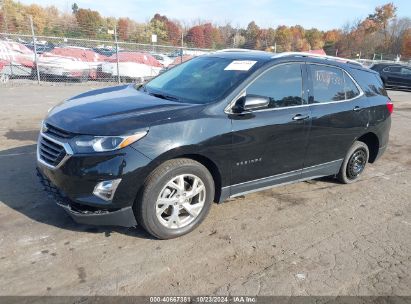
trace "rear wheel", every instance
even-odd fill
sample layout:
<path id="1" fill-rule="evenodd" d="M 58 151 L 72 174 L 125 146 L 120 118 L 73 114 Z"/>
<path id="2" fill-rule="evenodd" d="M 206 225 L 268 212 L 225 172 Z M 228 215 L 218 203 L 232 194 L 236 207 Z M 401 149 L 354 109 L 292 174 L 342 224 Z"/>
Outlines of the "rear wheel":
<path id="1" fill-rule="evenodd" d="M 204 219 L 208 212 L 214 197 L 214 184 L 212 176 L 204 166 L 197 162 L 190 159 L 176 159 L 167 161 L 154 170 L 147 179 L 142 191 L 135 204 L 135 214 L 138 222 L 147 232 L 160 239 L 168 239 L 177 237 L 185 234 L 195 229 Z"/>
<path id="2" fill-rule="evenodd" d="M 368 162 L 369 156 L 369 151 L 368 147 L 364 142 L 356 141 L 349 150 L 345 158 L 341 167 L 340 171 L 337 176 L 340 182 L 347 184 L 352 183 L 359 179 L 360 176 L 363 172 Z"/>
<path id="3" fill-rule="evenodd" d="M 8 74 L 0 74 L 0 83 L 6 83 L 8 82 L 10 78 Z"/>

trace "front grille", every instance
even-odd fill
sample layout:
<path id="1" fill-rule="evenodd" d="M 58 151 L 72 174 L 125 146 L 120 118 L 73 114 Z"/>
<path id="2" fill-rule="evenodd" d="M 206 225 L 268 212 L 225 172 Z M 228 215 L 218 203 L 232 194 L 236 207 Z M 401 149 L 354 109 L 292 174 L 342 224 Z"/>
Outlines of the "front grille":
<path id="1" fill-rule="evenodd" d="M 66 155 L 66 151 L 62 145 L 46 138 L 47 137 L 41 136 L 38 143 L 38 157 L 44 162 L 49 165 L 54 167 L 58 166 L 61 161 L 63 160 Z"/>
<path id="2" fill-rule="evenodd" d="M 73 134 L 71 133 L 56 127 L 51 125 L 51 124 L 46 123 L 47 131 L 45 131 L 45 134 L 51 135 L 60 138 L 69 138 L 73 137 Z"/>

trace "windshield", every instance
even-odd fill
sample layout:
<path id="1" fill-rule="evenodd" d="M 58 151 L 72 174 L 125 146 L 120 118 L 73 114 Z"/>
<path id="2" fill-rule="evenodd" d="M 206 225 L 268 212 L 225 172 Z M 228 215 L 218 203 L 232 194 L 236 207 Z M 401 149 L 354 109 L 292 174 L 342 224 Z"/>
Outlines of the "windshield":
<path id="1" fill-rule="evenodd" d="M 210 57 L 198 57 L 179 65 L 160 75 L 146 84 L 144 88 L 148 93 L 157 96 L 167 97 L 176 101 L 200 104 L 205 104 L 222 99 L 259 66 L 257 61 L 243 60 L 235 60 L 226 58 Z"/>

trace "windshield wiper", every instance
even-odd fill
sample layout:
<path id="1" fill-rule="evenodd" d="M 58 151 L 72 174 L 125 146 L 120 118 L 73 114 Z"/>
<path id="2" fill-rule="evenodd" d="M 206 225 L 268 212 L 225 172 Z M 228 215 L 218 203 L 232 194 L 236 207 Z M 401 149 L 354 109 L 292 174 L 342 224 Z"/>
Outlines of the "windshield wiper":
<path id="1" fill-rule="evenodd" d="M 179 101 L 179 99 L 175 97 L 169 95 L 157 93 L 149 93 L 149 95 L 159 98 L 169 100 L 175 101 Z"/>

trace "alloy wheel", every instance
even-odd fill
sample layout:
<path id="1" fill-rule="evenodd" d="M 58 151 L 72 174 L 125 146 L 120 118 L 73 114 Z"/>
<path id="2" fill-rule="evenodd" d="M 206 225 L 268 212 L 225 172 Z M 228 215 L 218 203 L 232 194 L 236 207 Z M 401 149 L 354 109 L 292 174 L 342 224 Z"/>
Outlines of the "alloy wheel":
<path id="1" fill-rule="evenodd" d="M 156 214 L 157 218 L 162 225 L 170 229 L 178 229 L 187 226 L 195 220 L 203 209 L 206 197 L 206 189 L 203 181 L 199 177 L 192 174 L 183 174 L 172 178 L 170 181 L 168 181 L 161 191 L 156 202 Z"/>

